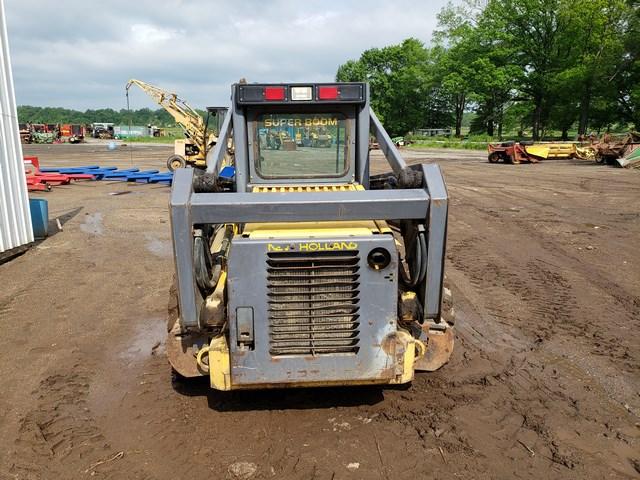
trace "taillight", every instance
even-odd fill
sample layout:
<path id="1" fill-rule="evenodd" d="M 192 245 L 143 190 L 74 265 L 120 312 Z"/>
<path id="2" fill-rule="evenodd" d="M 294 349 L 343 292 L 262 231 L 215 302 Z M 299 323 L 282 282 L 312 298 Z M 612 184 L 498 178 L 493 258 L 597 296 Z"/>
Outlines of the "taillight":
<path id="1" fill-rule="evenodd" d="M 266 103 L 279 104 L 304 103 L 341 103 L 364 104 L 366 100 L 366 89 L 364 83 L 334 83 L 330 84 L 236 84 L 236 102 L 240 105 L 258 105 Z"/>
<path id="2" fill-rule="evenodd" d="M 318 89 L 318 100 L 334 100 L 338 98 L 338 87 L 334 86 L 320 86 Z"/>
<path id="3" fill-rule="evenodd" d="M 281 101 L 285 99 L 285 87 L 264 87 L 264 99 L 271 101 Z"/>

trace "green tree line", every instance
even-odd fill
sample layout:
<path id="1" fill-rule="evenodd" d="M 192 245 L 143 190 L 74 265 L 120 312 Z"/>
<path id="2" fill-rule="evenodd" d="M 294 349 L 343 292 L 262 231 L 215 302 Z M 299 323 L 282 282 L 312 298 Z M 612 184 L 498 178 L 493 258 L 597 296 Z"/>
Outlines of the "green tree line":
<path id="1" fill-rule="evenodd" d="M 391 133 L 400 135 L 419 128 L 455 127 L 456 135 L 460 136 L 465 113 L 474 112 L 470 132 L 498 136 L 507 131 L 539 139 L 556 130 L 565 140 L 572 131 L 580 135 L 612 128 L 626 129 L 640 126 L 640 0 L 468 0 L 460 6 L 448 5 L 438 14 L 438 27 L 428 48 L 417 39 L 409 38 L 400 44 L 366 50 L 357 60 L 350 60 L 337 68 L 337 81 L 368 81 L 371 86 L 371 105 Z"/>
<path id="2" fill-rule="evenodd" d="M 100 109 L 89 109 L 84 111 L 55 107 L 18 106 L 17 111 L 19 122 L 24 123 L 45 123 L 49 124 L 66 123 L 76 124 L 109 123 L 124 125 L 153 125 L 161 127 L 168 127 L 176 125 L 174 119 L 163 109 L 154 110 L 147 108 L 127 111 L 127 109 L 116 110 L 108 108 Z M 207 114 L 203 111 L 198 111 L 202 116 Z"/>

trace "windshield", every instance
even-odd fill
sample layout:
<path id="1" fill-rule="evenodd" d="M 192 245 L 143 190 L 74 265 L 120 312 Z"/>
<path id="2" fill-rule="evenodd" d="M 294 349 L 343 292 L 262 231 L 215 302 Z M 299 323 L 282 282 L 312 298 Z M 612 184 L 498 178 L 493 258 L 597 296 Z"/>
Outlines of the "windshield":
<path id="1" fill-rule="evenodd" d="M 347 123 L 344 115 L 336 113 L 259 114 L 256 120 L 257 144 L 256 170 L 259 175 L 264 178 L 338 177 L 343 176 L 348 169 L 346 145 Z"/>

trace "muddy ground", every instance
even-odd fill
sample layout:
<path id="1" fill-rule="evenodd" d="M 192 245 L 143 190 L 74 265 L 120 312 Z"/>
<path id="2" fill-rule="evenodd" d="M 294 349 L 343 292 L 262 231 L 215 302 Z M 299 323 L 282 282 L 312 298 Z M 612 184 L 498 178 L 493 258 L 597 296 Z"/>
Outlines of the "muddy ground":
<path id="1" fill-rule="evenodd" d="M 23 255 L 0 266 L 0 377 L 0 479 L 106 478 L 123 479 L 207 478 L 384 479 L 449 478 L 484 479 L 539 478 L 640 478 L 640 173 L 572 160 L 517 166 L 486 163 L 484 152 L 433 150 L 405 154 L 412 161 L 441 162 L 451 195 L 447 269 L 458 305 L 457 343 L 452 362 L 436 373 L 419 375 L 408 390 L 359 388 L 229 393 L 212 392 L 204 381 L 186 387 L 172 384 L 163 351 L 163 330 L 172 265 L 167 205 L 168 187 L 98 182 L 55 188 L 52 193 L 32 195 L 49 199 L 50 217 L 59 219 L 64 228 Z M 109 151 L 99 144 L 74 146 L 26 146 L 25 154 L 38 154 L 45 165 L 111 164 L 121 166 L 161 166 L 171 147 L 139 147 Z M 378 158 L 374 170 L 386 169 Z"/>

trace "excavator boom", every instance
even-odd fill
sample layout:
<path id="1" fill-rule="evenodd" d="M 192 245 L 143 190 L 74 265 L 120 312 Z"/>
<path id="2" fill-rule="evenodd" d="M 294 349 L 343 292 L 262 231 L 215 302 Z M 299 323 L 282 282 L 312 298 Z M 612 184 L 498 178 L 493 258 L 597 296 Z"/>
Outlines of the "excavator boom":
<path id="1" fill-rule="evenodd" d="M 137 79 L 130 79 L 126 86 L 127 95 L 131 86 L 136 85 L 151 97 L 155 102 L 166 110 L 183 130 L 186 136 L 192 140 L 200 149 L 201 152 L 206 152 L 207 148 L 207 142 L 205 130 L 205 123 L 200 114 L 176 94 Z"/>

